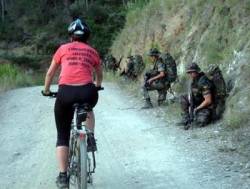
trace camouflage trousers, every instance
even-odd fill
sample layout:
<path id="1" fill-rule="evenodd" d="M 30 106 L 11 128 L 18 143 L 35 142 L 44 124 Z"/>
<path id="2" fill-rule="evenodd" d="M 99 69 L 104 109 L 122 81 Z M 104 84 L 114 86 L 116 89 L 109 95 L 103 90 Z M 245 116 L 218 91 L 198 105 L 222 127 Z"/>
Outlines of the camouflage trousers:
<path id="1" fill-rule="evenodd" d="M 150 84 L 145 85 L 142 87 L 143 93 L 144 98 L 145 100 L 150 99 L 149 92 L 150 91 L 157 90 L 158 94 L 158 101 L 162 101 L 166 100 L 167 91 L 170 87 L 170 84 L 167 82 L 163 82 L 158 80 L 158 81 L 151 82 L 153 83 L 149 85 Z"/>
<path id="2" fill-rule="evenodd" d="M 222 116 L 225 110 L 225 105 L 226 101 L 225 97 L 220 97 L 222 98 L 217 98 L 216 101 L 216 106 L 213 111 L 213 119 L 216 120 L 220 119 Z"/>
<path id="3" fill-rule="evenodd" d="M 212 110 L 208 108 L 204 108 L 196 112 L 196 114 L 194 116 L 193 120 L 191 120 L 191 116 L 189 112 L 189 108 L 190 104 L 187 95 L 183 95 L 182 97 L 181 95 L 180 101 L 182 112 L 182 122 L 185 123 L 192 122 L 196 125 L 201 127 L 206 125 L 210 123 L 212 119 Z"/>

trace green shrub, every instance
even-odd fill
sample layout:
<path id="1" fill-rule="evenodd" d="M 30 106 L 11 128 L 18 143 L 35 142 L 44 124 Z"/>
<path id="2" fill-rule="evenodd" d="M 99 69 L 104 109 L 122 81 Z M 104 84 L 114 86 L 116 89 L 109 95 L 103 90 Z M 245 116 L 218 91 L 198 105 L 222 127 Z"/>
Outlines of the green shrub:
<path id="1" fill-rule="evenodd" d="M 29 86 L 37 84 L 42 84 L 43 82 L 41 78 L 42 78 L 40 73 L 32 74 L 28 74 L 24 71 L 15 65 L 7 64 L 4 64 L 0 65 L 0 91 L 5 91 L 13 88 L 20 87 Z"/>
<path id="2" fill-rule="evenodd" d="M 16 78 L 18 71 L 16 67 L 12 65 L 8 64 L 2 64 L 4 65 L 0 65 L 0 77 L 1 79 L 6 78 Z"/>
<path id="3" fill-rule="evenodd" d="M 35 70 L 40 68 L 40 65 L 38 64 L 40 60 L 40 58 L 36 56 L 37 57 L 22 55 L 24 56 L 6 56 L 5 58 L 9 60 L 15 64 L 22 67 L 27 68 L 35 69 Z"/>
<path id="4" fill-rule="evenodd" d="M 233 112 L 235 113 L 231 113 L 229 117 L 228 115 L 226 120 L 225 118 L 225 123 L 227 128 L 232 129 L 237 129 L 245 126 L 250 121 L 249 117 L 249 113 L 247 112 Z"/>

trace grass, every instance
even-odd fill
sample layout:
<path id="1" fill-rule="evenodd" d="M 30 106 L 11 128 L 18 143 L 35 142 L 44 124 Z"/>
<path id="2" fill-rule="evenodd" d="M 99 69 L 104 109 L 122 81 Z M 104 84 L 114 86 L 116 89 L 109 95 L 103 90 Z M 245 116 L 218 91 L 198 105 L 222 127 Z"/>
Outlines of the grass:
<path id="1" fill-rule="evenodd" d="M 1 65 L 0 66 L 0 92 L 7 91 L 7 90 L 19 87 L 30 86 L 40 84 L 42 83 L 42 78 L 41 74 L 38 73 L 34 74 L 29 74 L 18 67 L 19 66 L 8 64 L 3 64 Z"/>
<path id="2" fill-rule="evenodd" d="M 5 54 L 0 56 L 7 60 L 20 67 L 27 68 L 35 69 L 36 70 L 40 68 L 39 62 L 46 57 L 44 56 L 39 56 L 35 55 L 37 56 L 29 55 L 18 55 L 20 56 L 14 55 Z"/>
<path id="3" fill-rule="evenodd" d="M 233 129 L 238 129 L 245 126 L 246 124 L 247 126 L 250 121 L 249 114 L 249 112 L 232 112 L 231 114 L 230 112 L 224 121 L 226 126 L 226 128 L 231 130 L 231 129 L 235 130 Z"/>

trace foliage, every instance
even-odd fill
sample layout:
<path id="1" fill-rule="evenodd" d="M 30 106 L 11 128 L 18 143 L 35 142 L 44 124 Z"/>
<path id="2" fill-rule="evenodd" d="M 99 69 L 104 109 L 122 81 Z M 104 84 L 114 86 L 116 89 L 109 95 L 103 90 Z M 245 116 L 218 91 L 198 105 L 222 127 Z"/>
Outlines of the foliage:
<path id="1" fill-rule="evenodd" d="M 17 66 L 28 69 L 32 69 L 37 70 L 40 68 L 40 65 L 38 64 L 43 57 L 26 55 L 19 56 L 7 55 L 2 56 L 7 60 L 8 60 Z"/>
<path id="2" fill-rule="evenodd" d="M 58 45 L 68 40 L 67 31 L 67 26 L 72 20 L 72 19 L 77 17 L 84 18 L 90 27 L 92 32 L 92 37 L 90 43 L 100 51 L 102 56 L 106 53 L 112 42 L 117 32 L 121 30 L 125 21 L 126 7 L 123 6 L 122 2 L 101 0 L 91 1 L 46 1 L 36 0 L 32 1 L 26 0 L 14 0 L 7 3 L 7 13 L 4 22 L 0 22 L 0 40 L 6 40 L 9 42 L 20 42 L 24 45 L 34 44 L 40 49 L 40 53 L 47 54 L 52 54 Z M 65 2 L 69 2 L 66 6 Z M 15 32 L 15 36 L 11 34 Z"/>
<path id="3" fill-rule="evenodd" d="M 3 91 L 14 88 L 24 86 L 29 86 L 35 84 L 32 76 L 27 74 L 16 66 L 15 65 L 7 64 L 1 64 L 0 67 L 0 92 Z"/>

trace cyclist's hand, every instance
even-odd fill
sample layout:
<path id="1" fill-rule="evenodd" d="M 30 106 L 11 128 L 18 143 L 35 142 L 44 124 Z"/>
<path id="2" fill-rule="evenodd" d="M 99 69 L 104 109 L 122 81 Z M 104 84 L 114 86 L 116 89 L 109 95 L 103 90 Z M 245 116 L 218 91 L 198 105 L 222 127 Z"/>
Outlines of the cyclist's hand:
<path id="1" fill-rule="evenodd" d="M 51 92 L 49 91 L 42 90 L 41 92 L 43 96 L 50 96 Z"/>
<path id="2" fill-rule="evenodd" d="M 103 90 L 105 89 L 101 86 L 96 86 L 96 90 L 99 91 L 99 90 Z"/>

